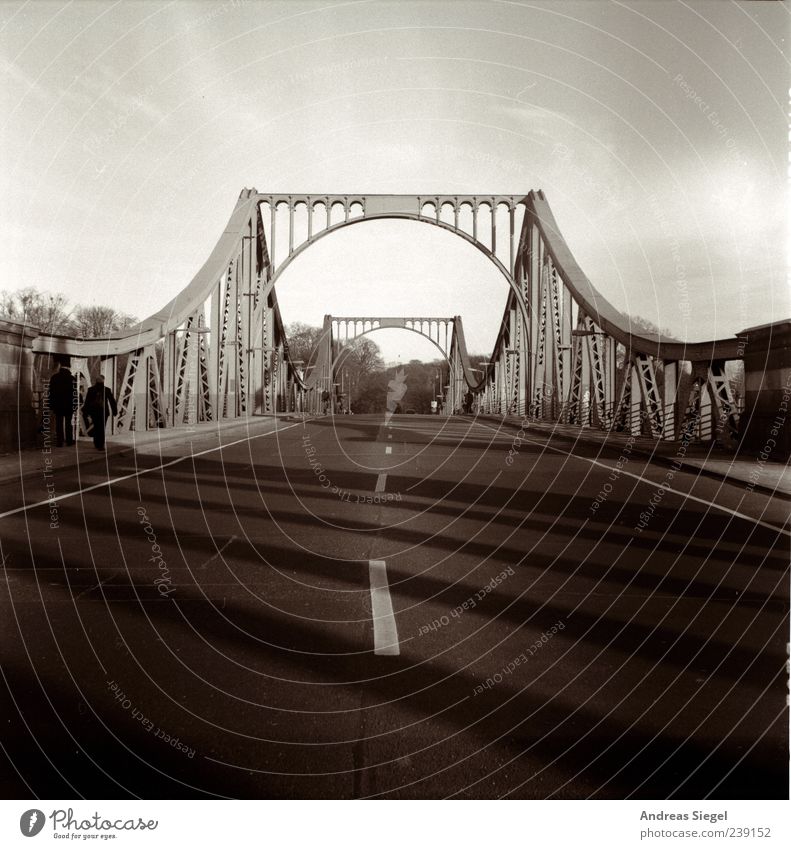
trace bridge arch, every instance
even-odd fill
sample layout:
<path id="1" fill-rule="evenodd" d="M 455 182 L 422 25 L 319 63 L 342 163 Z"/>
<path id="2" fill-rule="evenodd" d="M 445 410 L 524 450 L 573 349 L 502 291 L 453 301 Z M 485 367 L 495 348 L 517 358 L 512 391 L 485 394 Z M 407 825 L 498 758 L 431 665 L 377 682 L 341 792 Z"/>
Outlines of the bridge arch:
<path id="1" fill-rule="evenodd" d="M 430 217 L 417 213 L 396 211 L 348 217 L 344 220 L 327 226 L 299 244 L 289 248 L 288 256 L 279 264 L 275 266 L 267 285 L 274 287 L 283 272 L 290 266 L 293 261 L 321 239 L 356 224 L 373 221 L 402 220 L 426 224 L 436 227 L 459 237 L 483 254 L 493 265 L 506 281 L 521 312 L 525 326 L 529 327 L 527 306 L 523 293 L 517 283 L 511 270 L 506 267 L 493 251 L 473 235 L 469 234 L 457 226 L 443 221 L 438 217 Z M 487 201 L 481 201 L 475 209 L 487 206 Z M 284 201 L 273 201 L 274 209 Z M 354 205 L 362 205 L 356 199 L 347 209 Z M 464 203 L 459 203 L 457 209 L 461 209 Z M 426 199 L 424 203 L 432 203 L 431 199 Z M 300 202 L 294 201 L 292 209 Z M 315 203 L 320 203 L 322 199 L 316 199 Z M 330 203 L 337 205 L 338 201 Z"/>
<path id="2" fill-rule="evenodd" d="M 390 318 L 390 323 L 382 324 L 380 319 L 370 318 L 356 320 L 370 322 L 374 325 L 364 329 L 347 338 L 349 340 L 357 339 L 384 330 L 401 330 L 413 333 L 427 339 L 441 354 L 448 366 L 448 375 L 449 385 L 453 386 L 456 382 L 457 376 L 457 366 L 450 350 L 446 351 L 439 343 L 428 334 L 413 326 L 409 326 L 406 322 L 414 322 L 421 321 L 421 319 L 403 319 L 404 324 L 397 324 Z M 330 349 L 333 353 L 330 363 L 329 374 L 331 378 L 331 383 L 335 383 L 335 369 L 341 365 L 340 361 L 346 352 L 341 350 L 336 357 L 330 337 Z M 456 333 L 456 319 L 432 319 L 422 319 L 423 322 L 432 321 L 447 321 L 453 328 L 453 332 Z M 333 323 L 339 320 L 337 316 L 327 317 Z M 443 391 L 445 399 L 443 406 L 447 410 L 447 399 Z M 352 321 L 355 319 L 347 319 L 340 317 L 341 321 Z"/>
<path id="3" fill-rule="evenodd" d="M 441 354 L 443 358 L 453 370 L 453 365 L 450 358 L 450 351 L 446 351 L 436 340 L 422 330 L 406 324 L 398 324 L 392 323 L 380 324 L 380 319 L 365 319 L 374 323 L 374 325 L 345 338 L 349 341 L 383 330 L 402 330 L 414 333 L 428 340 Z M 354 321 L 354 319 L 339 318 L 332 315 L 331 322 L 344 321 Z M 332 364 L 333 370 L 342 354 L 333 357 Z M 450 325 L 454 326 L 454 319 L 439 319 L 442 321 L 447 321 Z M 438 319 L 422 319 L 422 321 L 437 321 Z M 404 321 L 418 321 L 421 319 L 406 319 Z"/>

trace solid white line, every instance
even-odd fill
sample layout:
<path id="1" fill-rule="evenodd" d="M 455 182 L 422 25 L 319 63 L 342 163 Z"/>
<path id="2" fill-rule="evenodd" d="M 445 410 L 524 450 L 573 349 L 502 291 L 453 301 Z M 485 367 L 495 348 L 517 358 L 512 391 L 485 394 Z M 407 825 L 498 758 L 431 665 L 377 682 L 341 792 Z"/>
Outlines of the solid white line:
<path id="1" fill-rule="evenodd" d="M 392 447 L 390 446 L 386 446 L 385 452 L 387 455 L 392 454 Z"/>
<path id="2" fill-rule="evenodd" d="M 291 425 L 251 436 L 180 457 L 168 462 L 82 488 L 56 497 L 50 500 L 45 500 L 0 513 L 0 519 L 36 508 L 60 502 L 87 492 L 110 486 L 114 484 L 139 477 L 145 474 L 167 468 L 187 460 L 266 436 L 281 432 L 303 424 L 302 421 Z"/>
<path id="3" fill-rule="evenodd" d="M 374 630 L 374 650 L 376 655 L 400 655 L 397 628 L 393 611 L 386 571 L 386 563 L 382 560 L 370 560 L 369 565 L 369 571 L 370 589 Z"/>
<path id="4" fill-rule="evenodd" d="M 657 482 L 638 474 L 621 469 L 620 474 L 640 481 L 652 487 L 659 488 L 682 497 L 718 510 L 786 536 L 791 537 L 791 531 L 786 530 L 782 527 L 765 522 L 725 506 Z M 584 461 L 612 472 L 614 467 L 602 462 L 566 451 L 562 449 L 523 437 L 522 441 L 530 443 L 558 453 Z M 491 430 L 496 430 L 492 427 L 481 423 L 481 425 Z M 617 446 L 607 446 L 612 450 Z"/>
<path id="5" fill-rule="evenodd" d="M 385 484 L 387 476 L 387 473 L 380 473 L 377 478 L 375 489 L 375 492 L 385 492 Z"/>

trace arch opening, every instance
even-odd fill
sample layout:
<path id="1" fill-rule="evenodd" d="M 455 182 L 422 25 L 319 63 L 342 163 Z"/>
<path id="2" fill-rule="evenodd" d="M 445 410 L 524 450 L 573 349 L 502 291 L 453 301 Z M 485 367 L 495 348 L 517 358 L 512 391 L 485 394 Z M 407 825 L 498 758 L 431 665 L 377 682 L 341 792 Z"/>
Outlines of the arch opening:
<path id="1" fill-rule="evenodd" d="M 281 314 L 286 325 L 301 322 L 320 327 L 324 315 L 463 316 L 470 350 L 477 353 L 491 353 L 501 324 L 503 310 L 513 281 L 506 267 L 487 254 L 469 238 L 443 225 L 422 226 L 427 222 L 401 215 L 345 221 L 341 226 L 319 234 L 278 269 L 274 277 Z M 334 239 L 323 238 L 333 232 Z"/>
<path id="2" fill-rule="evenodd" d="M 403 340 L 407 333 L 421 344 L 414 357 L 405 355 L 395 360 L 385 360 L 380 367 L 362 376 L 357 371 L 353 359 L 355 350 L 350 346 L 335 353 L 330 368 L 333 382 L 335 411 L 356 413 L 403 412 L 434 414 L 444 411 L 447 393 L 456 376 L 452 360 L 435 340 L 424 334 L 419 327 L 382 325 L 368 321 L 348 343 L 370 338 L 374 341 L 388 337 Z M 385 405 L 391 399 L 398 401 L 398 407 L 394 409 Z M 396 391 L 400 385 L 403 395 Z M 347 342 L 342 336 L 338 341 Z"/>

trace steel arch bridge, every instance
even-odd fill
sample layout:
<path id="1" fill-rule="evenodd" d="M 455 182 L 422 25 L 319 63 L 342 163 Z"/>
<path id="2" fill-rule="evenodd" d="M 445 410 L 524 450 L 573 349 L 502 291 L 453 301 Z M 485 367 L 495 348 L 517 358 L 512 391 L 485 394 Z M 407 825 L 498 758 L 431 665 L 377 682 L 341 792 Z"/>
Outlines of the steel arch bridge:
<path id="1" fill-rule="evenodd" d="M 218 421 L 277 411 L 319 412 L 323 387 L 332 379 L 333 344 L 357 322 L 404 322 L 392 325 L 427 335 L 449 360 L 452 375 L 443 408 L 457 411 L 466 392 L 473 391 L 476 411 L 630 431 L 659 439 L 733 439 L 737 433 L 739 413 L 726 374 L 726 363 L 741 357 L 739 338 L 689 344 L 633 330 L 627 319 L 596 290 L 574 259 L 542 191 L 519 195 L 332 195 L 270 194 L 244 189 L 212 253 L 190 283 L 167 305 L 135 326 L 99 340 L 41 334 L 34 341 L 35 353 L 69 355 L 79 381 L 89 381 L 91 371 L 102 371 L 119 400 L 117 428 L 122 431 Z M 510 285 L 498 336 L 482 376 L 471 368 L 461 318 L 364 319 L 327 317 L 315 368 L 307 377 L 292 360 L 275 293 L 275 281 L 294 259 L 321 238 L 359 222 L 381 219 L 409 219 L 447 230 L 483 252 Z M 442 323 L 443 341 L 414 327 L 426 321 Z"/>

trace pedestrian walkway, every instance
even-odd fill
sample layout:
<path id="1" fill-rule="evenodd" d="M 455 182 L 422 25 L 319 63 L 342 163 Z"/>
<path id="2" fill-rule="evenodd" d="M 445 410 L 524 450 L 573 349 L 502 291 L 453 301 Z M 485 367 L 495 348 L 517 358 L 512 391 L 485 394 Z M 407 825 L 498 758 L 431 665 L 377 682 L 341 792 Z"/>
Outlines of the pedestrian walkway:
<path id="1" fill-rule="evenodd" d="M 206 422 L 193 425 L 147 431 L 133 431 L 109 437 L 104 451 L 96 450 L 90 437 L 80 437 L 74 446 L 55 447 L 54 441 L 47 443 L 39 436 L 39 446 L 19 451 L 0 455 L 0 482 L 13 481 L 44 470 L 55 471 L 100 464 L 109 465 L 114 457 L 135 454 L 161 454 L 164 449 L 182 442 L 204 449 L 217 445 L 223 440 L 238 438 L 253 427 L 258 432 L 262 424 L 268 421 L 273 423 L 278 418 L 295 418 L 301 414 L 277 414 L 219 422 Z"/>
<path id="2" fill-rule="evenodd" d="M 786 463 L 766 460 L 746 455 L 734 456 L 715 444 L 682 443 L 678 441 L 659 441 L 645 437 L 635 437 L 625 433 L 602 431 L 591 428 L 550 422 L 538 422 L 531 420 L 528 427 L 531 433 L 542 433 L 555 439 L 600 446 L 609 450 L 620 451 L 629 444 L 631 452 L 650 458 L 652 462 L 666 465 L 679 464 L 686 470 L 721 479 L 741 482 L 758 491 L 791 499 L 791 473 Z M 502 421 L 517 427 L 522 421 L 520 417 L 510 416 L 505 419 L 489 416 L 485 417 Z"/>

